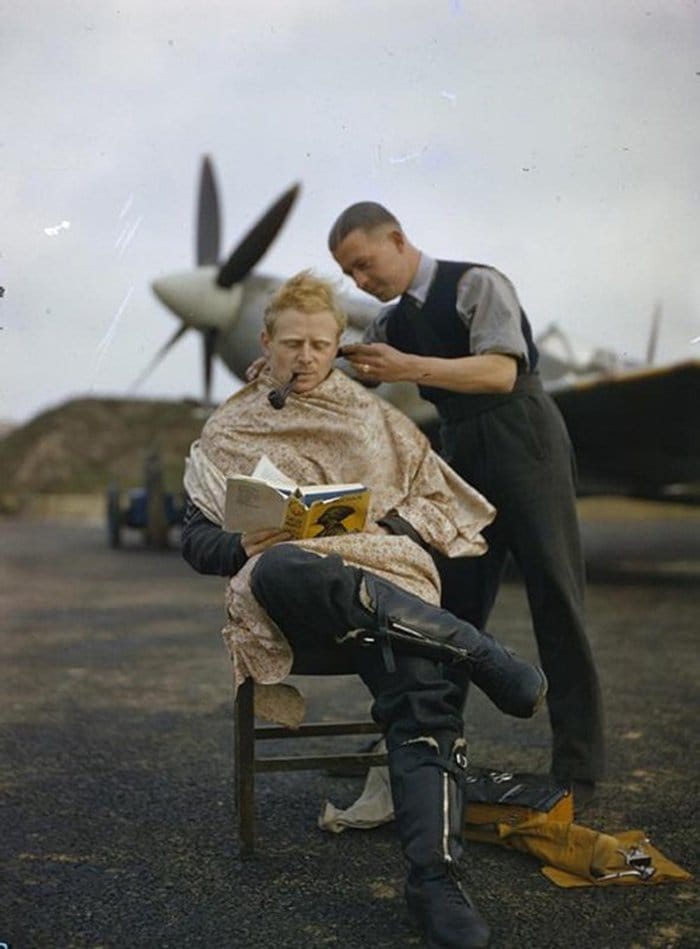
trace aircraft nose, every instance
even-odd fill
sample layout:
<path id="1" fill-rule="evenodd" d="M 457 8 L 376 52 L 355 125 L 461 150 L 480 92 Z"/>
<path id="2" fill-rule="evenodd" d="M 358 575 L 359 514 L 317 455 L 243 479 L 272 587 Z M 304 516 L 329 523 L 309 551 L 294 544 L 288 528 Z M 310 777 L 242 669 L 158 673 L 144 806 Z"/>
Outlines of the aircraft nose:
<path id="1" fill-rule="evenodd" d="M 229 328 L 235 324 L 243 292 L 240 284 L 228 289 L 217 286 L 215 281 L 216 267 L 203 267 L 196 270 L 183 273 L 166 275 L 154 281 L 151 286 L 156 296 L 187 325 L 201 329 L 215 328 L 223 330 Z"/>

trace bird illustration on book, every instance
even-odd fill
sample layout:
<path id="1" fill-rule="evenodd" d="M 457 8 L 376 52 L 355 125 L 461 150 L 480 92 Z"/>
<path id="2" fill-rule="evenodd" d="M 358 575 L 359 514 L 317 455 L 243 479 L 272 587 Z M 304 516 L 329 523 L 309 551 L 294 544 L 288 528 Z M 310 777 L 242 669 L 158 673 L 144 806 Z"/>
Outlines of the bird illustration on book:
<path id="1" fill-rule="evenodd" d="M 316 537 L 324 537 L 345 534 L 349 533 L 348 529 L 343 523 L 344 519 L 354 513 L 354 508 L 346 505 L 342 505 L 329 508 L 323 512 L 315 523 L 322 525 L 323 529 Z"/>

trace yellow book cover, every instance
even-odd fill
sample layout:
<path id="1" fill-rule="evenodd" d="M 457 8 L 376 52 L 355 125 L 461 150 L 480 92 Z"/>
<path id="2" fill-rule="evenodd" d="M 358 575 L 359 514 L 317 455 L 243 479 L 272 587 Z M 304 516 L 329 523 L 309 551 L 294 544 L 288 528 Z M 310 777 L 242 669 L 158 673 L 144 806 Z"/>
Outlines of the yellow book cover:
<path id="1" fill-rule="evenodd" d="M 284 526 L 296 539 L 333 536 L 362 531 L 366 522 L 369 503 L 369 490 L 359 484 L 354 486 L 346 485 L 339 491 L 331 486 L 325 486 L 319 494 L 318 486 L 310 493 L 303 493 L 306 489 L 297 489 L 297 493 L 291 495 L 288 502 Z"/>
<path id="2" fill-rule="evenodd" d="M 226 530 L 242 533 L 266 529 L 285 529 L 296 539 L 330 536 L 362 531 L 366 522 L 370 497 L 370 491 L 361 483 L 295 486 L 270 482 L 260 478 L 238 475 L 227 479 L 224 525 Z"/>

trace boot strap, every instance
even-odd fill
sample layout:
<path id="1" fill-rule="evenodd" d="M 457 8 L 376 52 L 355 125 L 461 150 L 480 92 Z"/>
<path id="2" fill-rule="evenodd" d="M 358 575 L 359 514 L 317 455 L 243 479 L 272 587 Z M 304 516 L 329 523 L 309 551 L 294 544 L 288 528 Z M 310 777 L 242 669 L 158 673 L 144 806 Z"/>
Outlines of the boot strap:
<path id="1" fill-rule="evenodd" d="M 443 640 L 432 637 L 419 630 L 414 629 L 407 624 L 390 618 L 387 629 L 388 635 L 393 637 L 396 641 L 412 647 L 413 651 L 417 650 L 438 661 L 455 663 L 468 661 L 472 658 L 468 650 Z"/>
<path id="2" fill-rule="evenodd" d="M 387 672 L 391 674 L 397 670 L 393 650 L 393 643 L 407 647 L 408 652 L 425 656 L 439 662 L 448 663 L 470 662 L 473 658 L 467 649 L 430 635 L 406 621 L 388 616 L 383 596 L 376 590 L 373 597 L 365 585 L 360 591 L 360 600 L 365 609 L 375 612 L 376 628 L 364 631 L 360 638 L 364 645 L 377 640 Z"/>
<path id="3" fill-rule="evenodd" d="M 377 627 L 377 631 L 380 641 L 380 647 L 386 670 L 390 675 L 396 671 L 396 665 L 386 617 L 386 611 L 380 597 L 379 601 L 376 605 Z"/>
<path id="4" fill-rule="evenodd" d="M 375 629 L 357 628 L 349 631 L 342 636 L 336 636 L 336 642 L 340 644 L 350 641 L 354 641 L 365 647 L 375 645 L 379 646 L 386 671 L 391 674 L 397 670 L 392 645 L 392 639 L 386 621 L 386 612 L 381 601 L 373 605 L 376 625 Z"/>
<path id="5" fill-rule="evenodd" d="M 379 644 L 387 672 L 393 673 L 396 668 L 393 652 L 393 645 L 405 646 L 407 652 L 422 655 L 439 662 L 455 664 L 461 662 L 470 661 L 471 657 L 468 651 L 443 641 L 435 639 L 402 623 L 387 618 L 384 608 L 380 601 L 375 607 L 377 624 L 376 630 L 365 631 L 361 638 L 365 645 L 376 640 Z"/>
<path id="6" fill-rule="evenodd" d="M 393 649 L 394 644 L 407 647 L 407 652 L 424 656 L 439 662 L 454 664 L 471 660 L 470 654 L 465 650 L 443 641 L 433 639 L 420 632 L 391 620 L 387 621 L 383 608 L 377 604 L 376 611 L 377 626 L 375 630 L 358 630 L 346 635 L 341 641 L 351 638 L 356 638 L 364 645 L 369 645 L 375 642 L 379 645 L 387 673 L 394 673 L 396 666 Z"/>
<path id="7" fill-rule="evenodd" d="M 421 758 L 416 764 L 414 770 L 423 767 L 436 767 L 441 771 L 449 774 L 455 778 L 461 787 L 464 783 L 464 777 L 467 765 L 466 762 L 466 755 L 464 765 L 459 765 L 452 755 L 448 758 L 443 756 L 440 752 L 433 756 Z M 406 747 L 407 742 L 394 749 L 396 751 Z"/>

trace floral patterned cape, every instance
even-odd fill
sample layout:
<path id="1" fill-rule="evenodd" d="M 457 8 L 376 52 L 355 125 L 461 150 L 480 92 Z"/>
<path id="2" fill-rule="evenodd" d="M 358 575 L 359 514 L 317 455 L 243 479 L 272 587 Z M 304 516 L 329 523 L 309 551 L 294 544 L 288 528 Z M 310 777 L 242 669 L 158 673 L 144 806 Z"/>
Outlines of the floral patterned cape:
<path id="1" fill-rule="evenodd" d="M 484 554 L 487 544 L 479 532 L 495 518 L 495 508 L 434 454 L 427 439 L 403 413 L 335 369 L 325 381 L 308 393 L 290 395 L 283 410 L 273 410 L 267 398 L 272 382 L 267 373 L 237 392 L 212 414 L 187 458 L 184 485 L 191 499 L 210 520 L 223 525 L 226 478 L 235 474 L 251 475 L 263 454 L 298 485 L 363 481 L 371 490 L 369 520 L 376 520 L 392 509 L 409 522 L 428 543 L 451 558 Z M 249 675 L 260 684 L 280 683 L 290 672 L 293 658 L 290 646 L 250 593 L 248 578 L 257 558 L 253 556 L 229 582 L 226 597 L 228 620 L 222 631 L 232 659 L 235 688 Z M 366 568 L 435 604 L 440 601 L 439 577 L 430 555 L 408 537 L 363 533 L 294 541 L 317 554 L 338 553 L 347 564 Z"/>

